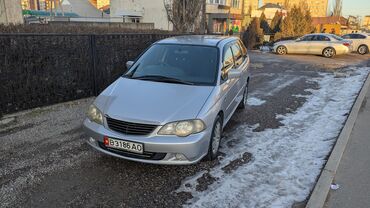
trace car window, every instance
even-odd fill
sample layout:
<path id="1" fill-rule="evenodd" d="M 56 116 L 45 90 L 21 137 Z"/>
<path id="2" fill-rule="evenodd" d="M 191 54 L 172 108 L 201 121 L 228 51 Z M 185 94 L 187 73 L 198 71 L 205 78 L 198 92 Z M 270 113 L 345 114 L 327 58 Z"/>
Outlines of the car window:
<path id="1" fill-rule="evenodd" d="M 247 55 L 247 50 L 243 43 L 239 40 L 238 43 L 240 47 L 242 50 L 243 55 Z"/>
<path id="2" fill-rule="evenodd" d="M 305 36 L 300 40 L 303 41 L 312 41 L 312 40 L 314 36 L 312 35 L 307 35 L 309 36 Z"/>
<path id="3" fill-rule="evenodd" d="M 365 39 L 366 37 L 366 36 L 359 34 L 354 34 L 354 39 Z"/>
<path id="4" fill-rule="evenodd" d="M 341 37 L 345 38 L 343 39 L 351 39 L 351 36 L 348 34 Z"/>
<path id="5" fill-rule="evenodd" d="M 227 46 L 227 48 L 225 50 L 223 58 L 223 69 L 228 69 L 234 66 L 234 60 L 232 51 L 230 46 Z"/>
<path id="6" fill-rule="evenodd" d="M 234 57 L 236 67 L 237 66 L 241 65 L 244 59 L 243 60 L 243 55 L 241 49 L 237 43 L 234 43 L 231 47 Z"/>
<path id="7" fill-rule="evenodd" d="M 167 44 L 155 44 L 148 49 L 135 63 L 126 74 L 125 76 L 133 79 L 146 76 L 158 76 L 176 79 L 186 82 L 190 82 L 197 85 L 214 85 L 216 82 L 218 70 L 218 51 L 216 47 L 199 46 Z"/>
<path id="8" fill-rule="evenodd" d="M 327 36 L 321 35 L 315 35 L 313 38 L 314 41 L 330 41 L 330 40 Z"/>

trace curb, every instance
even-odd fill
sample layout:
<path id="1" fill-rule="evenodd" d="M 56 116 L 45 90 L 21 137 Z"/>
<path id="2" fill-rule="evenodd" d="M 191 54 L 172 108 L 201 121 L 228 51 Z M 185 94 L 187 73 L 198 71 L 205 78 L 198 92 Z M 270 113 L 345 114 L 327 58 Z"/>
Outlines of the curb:
<path id="1" fill-rule="evenodd" d="M 340 161 L 345 150 L 347 144 L 350 138 L 351 133 L 358 115 L 360 109 L 363 101 L 370 87 L 370 73 L 368 76 L 355 102 L 343 128 L 332 151 L 328 160 L 324 168 L 321 173 L 319 178 L 313 190 L 306 206 L 306 208 L 322 208 L 325 204 L 327 196 L 330 190 L 330 186 L 333 180 L 339 165 Z"/>

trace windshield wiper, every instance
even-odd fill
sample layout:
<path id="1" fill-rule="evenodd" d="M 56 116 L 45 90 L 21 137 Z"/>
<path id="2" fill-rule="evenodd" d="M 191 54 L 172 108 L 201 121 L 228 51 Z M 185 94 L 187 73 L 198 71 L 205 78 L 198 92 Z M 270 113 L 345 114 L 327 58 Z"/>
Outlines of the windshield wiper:
<path id="1" fill-rule="evenodd" d="M 194 83 L 178 79 L 164 76 L 156 75 L 147 75 L 143 76 L 133 77 L 132 76 L 129 78 L 133 79 L 146 80 L 162 82 L 176 83 L 190 85 L 194 85 Z"/>

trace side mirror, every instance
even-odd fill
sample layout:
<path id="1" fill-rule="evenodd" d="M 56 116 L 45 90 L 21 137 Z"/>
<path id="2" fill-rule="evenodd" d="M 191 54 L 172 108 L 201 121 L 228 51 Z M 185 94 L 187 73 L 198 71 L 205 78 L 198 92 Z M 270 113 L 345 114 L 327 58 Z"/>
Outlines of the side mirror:
<path id="1" fill-rule="evenodd" d="M 228 71 L 226 70 L 222 70 L 221 75 L 222 80 L 226 81 L 228 78 Z"/>
<path id="2" fill-rule="evenodd" d="M 134 63 L 134 61 L 127 61 L 126 64 L 127 69 L 130 69 Z"/>
<path id="3" fill-rule="evenodd" d="M 232 68 L 234 69 L 229 70 L 228 75 L 228 77 L 229 79 L 240 78 L 242 74 L 239 70 Z"/>

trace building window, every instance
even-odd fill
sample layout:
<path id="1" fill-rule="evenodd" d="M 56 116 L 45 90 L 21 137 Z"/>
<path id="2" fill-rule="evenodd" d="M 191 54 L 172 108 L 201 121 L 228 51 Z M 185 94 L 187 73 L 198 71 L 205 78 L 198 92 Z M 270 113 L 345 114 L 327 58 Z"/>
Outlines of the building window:
<path id="1" fill-rule="evenodd" d="M 239 8 L 239 4 L 240 4 L 239 0 L 232 0 L 231 3 L 231 7 L 235 8 Z"/>
<path id="2" fill-rule="evenodd" d="M 210 4 L 215 4 L 226 5 L 226 0 L 208 0 L 206 1 Z"/>

